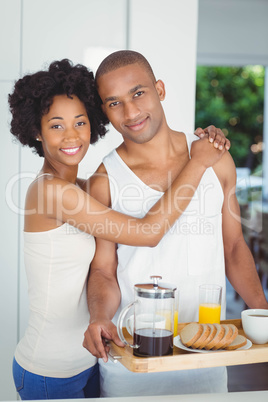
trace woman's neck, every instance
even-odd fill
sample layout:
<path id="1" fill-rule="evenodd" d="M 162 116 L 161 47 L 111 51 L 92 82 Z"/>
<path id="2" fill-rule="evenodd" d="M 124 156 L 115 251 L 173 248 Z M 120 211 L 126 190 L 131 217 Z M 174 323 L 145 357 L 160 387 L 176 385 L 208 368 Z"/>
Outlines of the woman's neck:
<path id="1" fill-rule="evenodd" d="M 52 164 L 46 160 L 45 159 L 42 169 L 41 169 L 39 174 L 47 173 L 60 178 L 74 184 L 76 183 L 77 176 L 78 170 L 78 165 L 70 166 L 62 165 Z"/>

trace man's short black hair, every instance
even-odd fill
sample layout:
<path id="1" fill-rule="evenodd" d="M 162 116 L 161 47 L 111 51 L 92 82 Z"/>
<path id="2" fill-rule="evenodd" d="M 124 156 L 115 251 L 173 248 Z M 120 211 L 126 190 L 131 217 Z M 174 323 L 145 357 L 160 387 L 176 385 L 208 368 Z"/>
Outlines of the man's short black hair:
<path id="1" fill-rule="evenodd" d="M 101 63 L 97 70 L 95 78 L 98 86 L 98 79 L 102 76 L 107 73 L 115 70 L 122 67 L 136 63 L 142 66 L 148 73 L 152 78 L 154 82 L 156 81 L 155 76 L 151 67 L 149 63 L 145 57 L 141 54 L 135 51 L 127 50 L 121 50 L 113 53 L 106 57 Z"/>

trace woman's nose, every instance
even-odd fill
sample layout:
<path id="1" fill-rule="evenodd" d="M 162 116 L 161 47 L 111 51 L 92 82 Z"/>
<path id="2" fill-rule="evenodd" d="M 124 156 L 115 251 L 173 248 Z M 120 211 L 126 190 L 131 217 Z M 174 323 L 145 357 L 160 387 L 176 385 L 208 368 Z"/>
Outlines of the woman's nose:
<path id="1" fill-rule="evenodd" d="M 75 140 L 79 137 L 78 132 L 75 128 L 76 127 L 70 127 L 65 130 L 65 138 L 69 140 L 71 140 L 69 139 Z"/>

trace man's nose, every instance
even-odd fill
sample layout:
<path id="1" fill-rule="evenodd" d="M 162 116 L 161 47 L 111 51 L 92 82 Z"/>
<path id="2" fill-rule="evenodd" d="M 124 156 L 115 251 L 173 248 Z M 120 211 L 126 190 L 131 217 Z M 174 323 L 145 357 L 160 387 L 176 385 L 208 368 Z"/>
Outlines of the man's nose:
<path id="1" fill-rule="evenodd" d="M 129 120 L 133 120 L 139 115 L 140 111 L 135 102 L 127 102 L 124 106 L 124 111 L 125 119 Z"/>

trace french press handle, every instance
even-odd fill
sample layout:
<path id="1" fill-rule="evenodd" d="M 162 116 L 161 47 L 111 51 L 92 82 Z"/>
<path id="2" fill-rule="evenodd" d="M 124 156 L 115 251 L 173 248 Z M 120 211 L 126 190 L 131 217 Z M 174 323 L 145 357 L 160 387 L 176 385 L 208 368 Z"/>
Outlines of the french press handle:
<path id="1" fill-rule="evenodd" d="M 123 332 L 123 325 L 124 319 L 126 315 L 129 311 L 137 302 L 136 300 L 125 307 L 121 312 L 118 319 L 117 325 L 117 329 L 118 335 L 120 339 L 124 344 L 129 346 L 134 349 L 138 348 L 139 346 L 140 345 L 134 344 L 130 344 L 125 338 Z"/>

